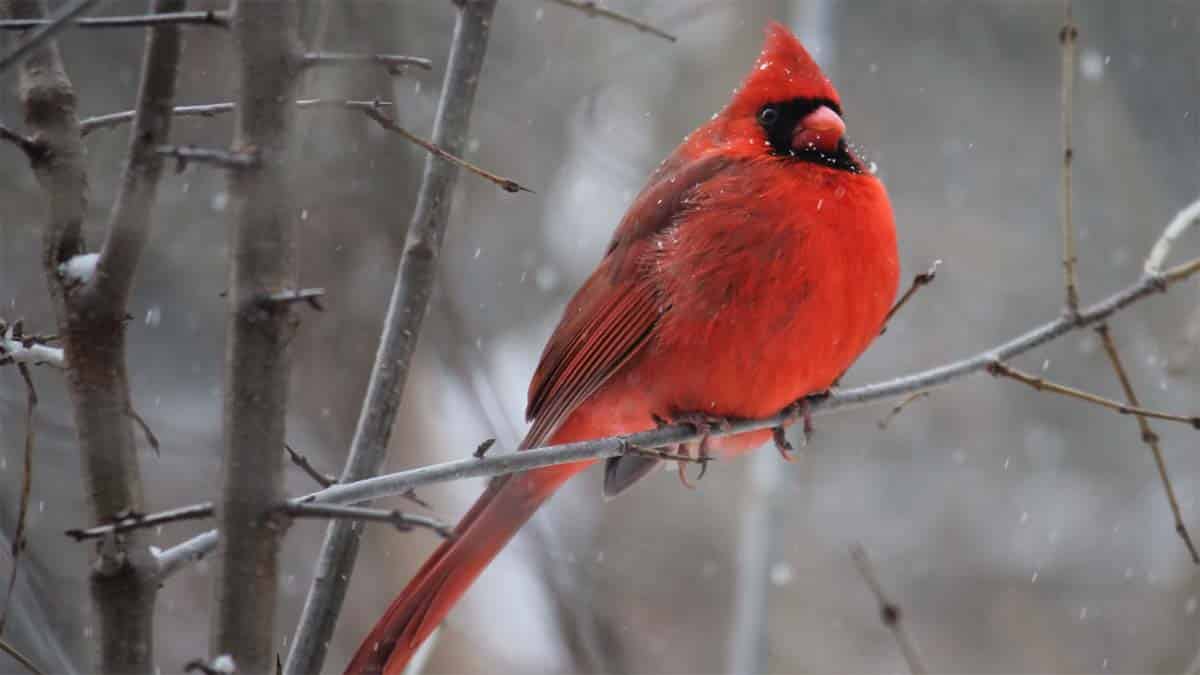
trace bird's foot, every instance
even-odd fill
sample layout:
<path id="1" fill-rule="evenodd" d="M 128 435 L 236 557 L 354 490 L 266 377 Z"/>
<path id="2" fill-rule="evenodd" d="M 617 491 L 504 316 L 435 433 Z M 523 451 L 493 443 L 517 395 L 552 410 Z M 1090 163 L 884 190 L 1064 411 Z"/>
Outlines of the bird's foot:
<path id="1" fill-rule="evenodd" d="M 791 454 L 794 448 L 787 439 L 785 433 L 786 428 L 797 421 L 802 419 L 803 425 L 802 446 L 806 446 L 811 439 L 814 431 L 811 415 L 810 397 L 806 396 L 795 401 L 784 409 L 784 418 L 781 424 L 772 429 L 775 446 L 784 460 L 790 462 L 794 461 L 795 457 Z"/>
<path id="2" fill-rule="evenodd" d="M 687 489 L 694 489 L 695 485 L 687 476 L 687 463 L 700 463 L 700 471 L 695 480 L 699 481 L 706 473 L 711 456 L 710 451 L 710 436 L 713 430 L 727 431 L 731 429 L 730 419 L 701 412 L 687 412 L 674 415 L 668 420 L 652 413 L 652 418 L 659 428 L 673 424 L 689 424 L 700 434 L 698 441 L 678 444 L 675 454 L 682 458 L 677 461 L 679 479 Z"/>

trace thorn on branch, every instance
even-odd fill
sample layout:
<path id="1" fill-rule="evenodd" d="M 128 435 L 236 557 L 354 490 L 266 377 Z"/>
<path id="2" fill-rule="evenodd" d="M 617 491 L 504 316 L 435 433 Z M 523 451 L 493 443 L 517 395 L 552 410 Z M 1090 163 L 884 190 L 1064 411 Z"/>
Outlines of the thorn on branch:
<path id="1" fill-rule="evenodd" d="M 593 0 L 550 0 L 556 4 L 582 12 L 590 17 L 599 17 L 634 28 L 639 31 L 655 35 L 673 43 L 677 41 L 677 37 L 644 21 L 616 11 L 601 6 Z"/>
<path id="2" fill-rule="evenodd" d="M 242 152 L 210 148 L 203 148 L 192 146 L 179 146 L 163 145 L 156 148 L 156 153 L 162 156 L 176 160 L 176 173 L 181 173 L 187 169 L 188 165 L 192 162 L 202 163 L 233 170 L 256 168 L 259 164 L 259 158 L 256 152 Z"/>
<path id="3" fill-rule="evenodd" d="M 488 438 L 479 444 L 473 454 L 474 457 L 478 459 L 482 459 L 490 448 L 495 444 L 496 440 L 495 438 Z"/>
<path id="4" fill-rule="evenodd" d="M 261 305 L 290 304 L 301 302 L 305 303 L 317 311 L 325 311 L 319 299 L 325 295 L 325 288 L 307 288 L 305 289 L 288 289 L 261 295 L 257 298 L 257 302 Z"/>
<path id="5" fill-rule="evenodd" d="M 316 469 L 305 456 L 297 451 L 289 444 L 285 443 L 284 447 L 292 462 L 323 488 L 328 487 L 338 482 L 337 478 L 329 474 L 324 473 Z"/>
<path id="6" fill-rule="evenodd" d="M 880 335 L 885 333 L 890 322 L 900 309 L 906 305 L 919 289 L 933 282 L 936 278 L 937 270 L 942 263 L 942 259 L 936 259 L 927 270 L 914 276 L 909 287 L 890 310 L 885 317 L 882 327 L 880 331 Z"/>
<path id="7" fill-rule="evenodd" d="M 865 549 L 859 543 L 851 547 L 851 556 L 862 578 L 874 596 L 879 606 L 881 622 L 892 632 L 912 675 L 922 675 L 928 672 L 917 648 L 902 622 L 902 612 L 900 606 L 888 599 Z"/>
<path id="8" fill-rule="evenodd" d="M 454 537 L 453 529 L 448 525 L 434 518 L 405 513 L 397 509 L 389 510 L 315 503 L 288 503 L 282 507 L 282 511 L 295 518 L 345 519 L 372 522 L 383 522 L 391 525 L 401 532 L 408 532 L 418 528 L 430 530 L 447 539 Z"/>

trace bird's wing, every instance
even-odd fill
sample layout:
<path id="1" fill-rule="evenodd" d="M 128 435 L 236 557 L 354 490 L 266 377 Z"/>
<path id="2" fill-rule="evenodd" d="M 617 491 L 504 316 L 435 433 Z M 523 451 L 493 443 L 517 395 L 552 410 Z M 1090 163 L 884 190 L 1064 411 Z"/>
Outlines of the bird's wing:
<path id="1" fill-rule="evenodd" d="M 708 157 L 680 163 L 675 170 L 657 172 L 648 186 L 638 195 L 615 233 L 602 262 L 567 305 L 562 318 L 547 343 L 530 384 L 526 417 L 534 423 L 521 446 L 527 448 L 543 444 L 579 405 L 588 398 L 647 343 L 663 312 L 669 311 L 669 300 L 660 296 L 659 289 L 640 263 L 657 233 L 671 226 L 685 209 L 687 195 L 731 165 L 727 159 Z"/>

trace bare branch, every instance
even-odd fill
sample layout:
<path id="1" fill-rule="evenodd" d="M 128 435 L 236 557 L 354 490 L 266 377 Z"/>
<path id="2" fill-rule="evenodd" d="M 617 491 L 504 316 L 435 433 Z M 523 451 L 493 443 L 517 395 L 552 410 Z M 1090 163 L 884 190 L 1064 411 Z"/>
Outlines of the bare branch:
<path id="1" fill-rule="evenodd" d="M 1144 274 L 1150 277 L 1157 277 L 1163 275 L 1162 268 L 1175 242 L 1190 228 L 1200 221 L 1200 198 L 1179 211 L 1162 233 L 1152 248 L 1144 263 Z"/>
<path id="2" fill-rule="evenodd" d="M 305 456 L 297 451 L 289 444 L 285 443 L 284 448 L 292 462 L 322 487 L 328 487 L 338 482 L 337 478 L 331 475 L 323 473 L 315 468 Z"/>
<path id="3" fill-rule="evenodd" d="M 169 23 L 155 28 L 148 33 L 134 120 L 130 135 L 128 157 L 122 176 L 121 188 L 110 212 L 107 235 L 97 261 L 91 301 L 106 309 L 118 319 L 124 316 L 135 273 L 150 235 L 150 212 L 156 198 L 163 162 L 157 148 L 168 139 L 173 117 L 171 113 L 176 91 L 176 78 L 182 50 L 182 35 L 178 25 Z M 186 0 L 160 0 L 155 9 L 165 12 L 184 8 Z"/>
<path id="4" fill-rule="evenodd" d="M 51 16 L 10 53 L 0 58 L 0 73 L 22 60 L 55 36 L 60 31 L 70 25 L 73 20 L 81 14 L 91 9 L 100 0 L 75 0 L 60 9 L 55 15 Z M 20 10 L 14 8 L 13 13 L 15 19 Z M 42 20 L 40 15 L 36 20 Z"/>
<path id="5" fill-rule="evenodd" d="M 1063 0 L 1064 12 L 1064 22 L 1059 33 L 1059 41 L 1062 47 L 1060 92 L 1061 118 L 1062 160 L 1060 178 L 1060 222 L 1063 251 L 1064 280 L 1066 295 L 1066 311 L 1072 315 L 1077 314 L 1079 308 L 1076 243 L 1072 212 L 1072 165 L 1074 150 L 1072 143 L 1072 126 L 1076 55 L 1078 30 L 1072 19 L 1072 0 Z"/>
<path id="6" fill-rule="evenodd" d="M 599 17 L 632 27 L 639 31 L 652 34 L 672 42 L 677 42 L 677 37 L 644 21 L 616 11 L 602 7 L 593 0 L 550 0 L 556 4 L 583 12 L 590 17 Z"/>
<path id="7" fill-rule="evenodd" d="M 137 514 L 127 515 L 113 522 L 84 529 L 73 529 L 65 531 L 65 535 L 77 541 L 102 538 L 108 535 L 129 532 L 134 530 L 155 528 L 169 523 L 213 517 L 214 509 L 212 502 L 203 503 L 171 509 L 147 515 Z"/>
<path id="8" fill-rule="evenodd" d="M 468 171 L 495 184 L 505 191 L 510 193 L 525 192 L 533 193 L 533 191 L 517 182 L 486 170 L 460 157 L 461 151 L 459 147 L 449 150 L 443 147 L 444 143 L 436 143 L 436 128 L 434 142 L 423 139 L 404 128 L 396 124 L 394 120 L 379 110 L 364 107 L 360 109 L 384 128 L 397 134 L 410 142 L 419 146 L 435 156 L 443 160 Z"/>
<path id="9" fill-rule="evenodd" d="M 49 288 L 69 370 L 69 385 L 82 460 L 85 486 L 94 519 L 99 523 L 142 508 L 143 496 L 131 418 L 126 414 L 130 401 L 125 356 L 124 307 L 99 300 L 87 284 L 60 274 L 60 266 L 85 251 L 81 229 L 87 209 L 87 177 L 76 111 L 76 96 L 54 41 L 48 39 L 93 2 L 72 2 L 31 36 L 10 58 L 19 64 L 20 93 L 30 132 L 47 151 L 30 163 L 47 199 L 49 216 L 44 229 L 42 267 Z M 100 660 L 89 670 L 128 673 L 154 673 L 153 606 L 157 591 L 156 565 L 139 533 L 107 542 L 92 566 L 89 584 L 98 619 Z M 11 19 L 41 20 L 45 14 L 44 0 L 11 0 L 5 4 Z M 146 57 L 154 53 L 162 28 L 154 28 L 147 36 Z M 182 0 L 153 0 L 153 12 L 167 11 Z"/>
<path id="10" fill-rule="evenodd" d="M 24 336 L 18 335 L 17 326 L 19 322 L 15 322 L 13 326 L 6 326 L 4 322 L 0 319 L 0 366 L 12 363 L 38 365 L 49 365 L 59 368 L 67 367 L 63 349 L 46 345 L 48 340 L 39 336 Z"/>
<path id="11" fill-rule="evenodd" d="M 325 288 L 305 288 L 303 289 L 288 289 L 262 294 L 258 297 L 257 302 L 264 307 L 276 304 L 285 304 L 304 303 L 318 311 L 323 311 L 324 308 L 319 299 L 325 295 Z"/>
<path id="12" fill-rule="evenodd" d="M 42 671 L 33 663 L 31 659 L 6 640 L 0 638 L 0 651 L 8 655 L 28 671 L 32 675 L 42 675 Z"/>
<path id="13" fill-rule="evenodd" d="M 24 448 L 22 480 L 20 492 L 17 521 L 11 549 L 12 566 L 2 607 L 0 607 L 0 636 L 7 622 L 13 592 L 19 572 L 21 554 L 25 547 L 25 531 L 32 480 L 33 456 L 35 435 L 34 416 L 38 398 L 28 366 L 24 363 L 17 362 L 17 367 L 26 387 L 26 406 Z M 20 321 L 15 323 L 17 337 L 20 337 Z"/>
<path id="14" fill-rule="evenodd" d="M 333 66 L 353 66 L 365 64 L 373 64 L 384 66 L 389 73 L 396 74 L 405 72 L 408 67 L 416 67 L 427 71 L 432 69 L 432 61 L 428 58 L 404 55 L 333 52 L 309 52 L 303 55 L 303 66 L 307 68 Z"/>
<path id="15" fill-rule="evenodd" d="M 405 513 L 399 510 L 387 510 L 348 506 L 310 503 L 289 503 L 285 508 L 286 513 L 294 518 L 314 518 L 359 521 L 369 521 L 389 523 L 398 530 L 405 532 L 418 528 L 427 529 L 436 533 L 443 538 L 450 538 L 454 536 L 452 527 L 434 518 Z"/>
<path id="16" fill-rule="evenodd" d="M 855 544 L 851 550 L 851 555 L 862 578 L 875 597 L 879 605 L 881 621 L 892 632 L 912 675 L 923 675 L 928 672 L 914 642 L 903 625 L 901 608 L 887 597 L 880 583 L 865 549 L 860 545 Z"/>
<path id="17" fill-rule="evenodd" d="M 1168 471 L 1158 435 L 1154 432 L 1145 415 L 1135 413 L 1140 431 L 1142 440 L 1150 450 L 1154 459 L 1162 485 L 1174 518 L 1175 529 L 1189 551 L 1194 564 L 1200 564 L 1200 557 L 1184 522 L 1181 510 Z M 1131 406 L 1140 407 L 1140 403 L 1113 339 L 1106 324 L 1099 324 L 1095 329 L 1100 337 L 1106 353 L 1121 385 L 1125 398 Z"/>
<path id="18" fill-rule="evenodd" d="M 1012 379 L 1025 384 L 1039 391 L 1045 391 L 1084 401 L 1124 414 L 1129 414 L 1163 420 L 1184 423 L 1200 430 L 1200 416 L 1187 416 L 1161 412 L 1133 406 L 1050 381 L 1015 369 L 1000 361 L 996 361 L 988 366 L 988 372 L 993 375 Z"/>
<path id="19" fill-rule="evenodd" d="M 389 107 L 393 105 L 390 101 L 362 101 L 335 99 L 307 99 L 295 101 L 298 109 L 321 108 L 342 108 L 356 110 L 364 108 Z M 85 137 L 93 131 L 118 126 L 132 121 L 135 111 L 130 110 L 82 119 L 80 123 L 81 134 Z M 172 114 L 176 116 L 191 116 L 212 117 L 233 112 L 236 106 L 232 101 L 212 104 L 184 106 L 178 106 L 172 109 Z"/>
<path id="20" fill-rule="evenodd" d="M 880 332 L 881 335 L 886 332 L 887 326 L 894 317 L 909 301 L 921 288 L 933 282 L 936 277 L 937 270 L 943 262 L 939 259 L 933 262 L 927 270 L 914 276 L 909 287 L 902 295 L 889 311 L 883 323 L 883 327 Z"/>
<path id="21" fill-rule="evenodd" d="M 464 150 L 475 95 L 486 52 L 496 0 L 464 0 L 460 3 L 431 142 L 426 142 L 399 128 L 377 108 L 362 109 L 380 124 L 423 146 L 435 156 L 426 158 L 421 187 L 397 273 L 372 374 L 341 481 L 346 483 L 376 475 L 384 458 L 409 371 L 410 364 L 432 292 L 441 246 L 449 217 L 450 197 L 456 182 L 459 163 L 454 161 Z M 284 669 L 288 675 L 300 675 L 321 671 L 328 644 L 340 612 L 358 551 L 360 531 L 346 523 L 330 523 L 316 566 L 316 570 Z"/>
<path id="22" fill-rule="evenodd" d="M 252 149 L 257 163 L 255 170 L 230 172 L 231 210 L 229 283 L 226 336 L 223 468 L 217 514 L 222 537 L 218 549 L 211 654 L 228 654 L 242 673 L 267 673 L 274 664 L 275 622 L 281 532 L 275 510 L 283 500 L 284 459 L 279 451 L 285 440 L 290 350 L 295 325 L 291 303 L 261 303 L 263 293 L 296 287 L 294 222 L 289 186 L 287 151 L 300 63 L 294 2 L 235 1 L 231 25 L 240 57 L 234 148 Z"/>
<path id="23" fill-rule="evenodd" d="M 79 18 L 72 21 L 76 28 L 118 28 L 151 27 L 169 25 L 206 25 L 220 27 L 228 27 L 228 16 L 227 12 L 210 10 L 211 11 L 185 11 L 154 14 Z M 26 30 L 50 24 L 50 20 L 0 20 L 0 30 Z"/>
<path id="24" fill-rule="evenodd" d="M 259 158 L 257 154 L 212 148 L 203 148 L 192 146 L 159 145 L 153 150 L 158 156 L 176 159 L 176 173 L 182 173 L 192 161 L 215 166 L 226 169 L 237 170 L 255 168 L 259 163 Z"/>

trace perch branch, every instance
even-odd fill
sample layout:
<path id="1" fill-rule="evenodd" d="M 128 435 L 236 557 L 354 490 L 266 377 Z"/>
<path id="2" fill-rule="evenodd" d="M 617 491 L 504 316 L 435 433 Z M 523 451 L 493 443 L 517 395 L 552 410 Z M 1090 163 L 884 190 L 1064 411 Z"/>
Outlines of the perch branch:
<path id="1" fill-rule="evenodd" d="M 855 544 L 851 549 L 851 555 L 860 575 L 875 597 L 879 607 L 881 621 L 892 633 L 912 675 L 923 675 L 929 671 L 925 666 L 915 643 L 907 631 L 902 620 L 902 612 L 900 606 L 891 601 L 885 593 L 865 549 L 860 545 Z"/>
<path id="2" fill-rule="evenodd" d="M 1178 502 L 1161 447 L 1159 438 L 1150 425 L 1145 415 L 1135 413 L 1139 427 L 1142 440 L 1151 452 L 1173 516 L 1175 530 L 1187 548 L 1194 564 L 1200 564 L 1200 558 L 1183 518 L 1182 511 Z M 1140 407 L 1141 405 L 1107 325 L 1102 323 L 1094 328 L 1100 337 L 1106 353 L 1123 390 L 1125 398 L 1131 406 Z"/>
<path id="3" fill-rule="evenodd" d="M 697 440 L 700 434 L 690 425 L 683 424 L 626 435 L 552 446 L 479 459 L 472 457 L 336 485 L 293 500 L 302 503 L 353 504 L 401 494 L 424 485 L 481 477 L 490 477 L 572 462 L 602 459 L 648 448 L 664 447 Z M 950 384 L 969 375 L 983 372 L 999 359 L 1011 358 L 1030 351 L 1068 333 L 1097 324 L 1135 303 L 1160 292 L 1164 284 L 1178 281 L 1200 270 L 1200 258 L 1171 269 L 1158 278 L 1146 278 L 1082 310 L 1078 318 L 1061 317 L 1036 327 L 1017 337 L 972 356 L 937 367 L 885 381 L 808 397 L 813 415 L 854 409 Z M 794 411 L 790 406 L 778 414 L 762 419 L 733 421 L 728 427 L 708 430 L 710 438 L 776 427 L 793 419 Z M 185 551 L 210 550 L 216 539 L 216 531 L 210 531 L 163 553 L 168 559 L 183 555 Z"/>
<path id="4" fill-rule="evenodd" d="M 990 374 L 999 377 L 1006 377 L 1027 385 L 1036 390 L 1054 393 L 1091 403 L 1126 415 L 1130 414 L 1145 417 L 1188 424 L 1200 430 L 1200 416 L 1185 416 L 1151 410 L 1126 404 L 1094 394 L 1053 382 L 1015 369 L 998 360 L 990 364 L 987 369 Z"/>
<path id="5" fill-rule="evenodd" d="M 449 216 L 451 195 L 457 179 L 458 163 L 439 161 L 460 155 L 465 146 L 476 91 L 484 61 L 496 0 L 461 0 L 430 143 L 419 143 L 434 155 L 426 158 L 422 181 L 396 276 L 376 357 L 341 482 L 361 480 L 377 474 L 384 458 L 435 279 L 439 255 Z M 314 575 L 284 669 L 287 675 L 320 672 L 357 556 L 361 532 L 346 522 L 334 522 L 327 528 Z M 363 109 L 383 126 L 418 142 L 375 108 Z"/>
<path id="6" fill-rule="evenodd" d="M 1066 311 L 1072 315 L 1078 314 L 1079 306 L 1077 271 L 1076 237 L 1073 223 L 1072 204 L 1073 199 L 1072 184 L 1072 167 L 1074 150 L 1072 140 L 1073 105 L 1075 83 L 1075 68 L 1078 31 L 1072 16 L 1072 0 L 1063 0 L 1064 12 L 1064 22 L 1059 33 L 1059 41 L 1061 45 L 1061 71 L 1060 94 L 1062 158 L 1060 177 L 1060 224 L 1063 249 L 1063 259 Z"/>
<path id="7" fill-rule="evenodd" d="M 231 217 L 223 412 L 224 444 L 220 495 L 216 505 L 221 537 L 217 552 L 211 655 L 230 655 L 241 673 L 266 673 L 273 670 L 280 548 L 283 532 L 275 509 L 283 500 L 284 458 L 279 451 L 285 440 L 291 344 L 295 329 L 292 303 L 261 303 L 262 293 L 296 287 L 294 203 L 289 192 L 288 136 L 291 130 L 299 63 L 294 2 L 235 1 L 231 25 L 239 60 L 239 82 L 233 148 L 254 149 L 255 171 L 230 171 Z"/>
<path id="8" fill-rule="evenodd" d="M 599 17 L 634 28 L 639 31 L 652 34 L 672 42 L 677 42 L 677 37 L 640 19 L 601 6 L 593 0 L 551 0 L 553 3 L 585 13 L 588 17 Z"/>
<path id="9" fill-rule="evenodd" d="M 185 11 L 154 14 L 96 17 L 80 18 L 74 19 L 74 26 L 78 28 L 118 28 L 151 27 L 169 25 L 205 25 L 221 27 L 228 27 L 228 13 L 221 11 L 209 10 L 211 11 Z M 26 30 L 49 24 L 50 20 L 0 20 L 0 30 Z"/>

